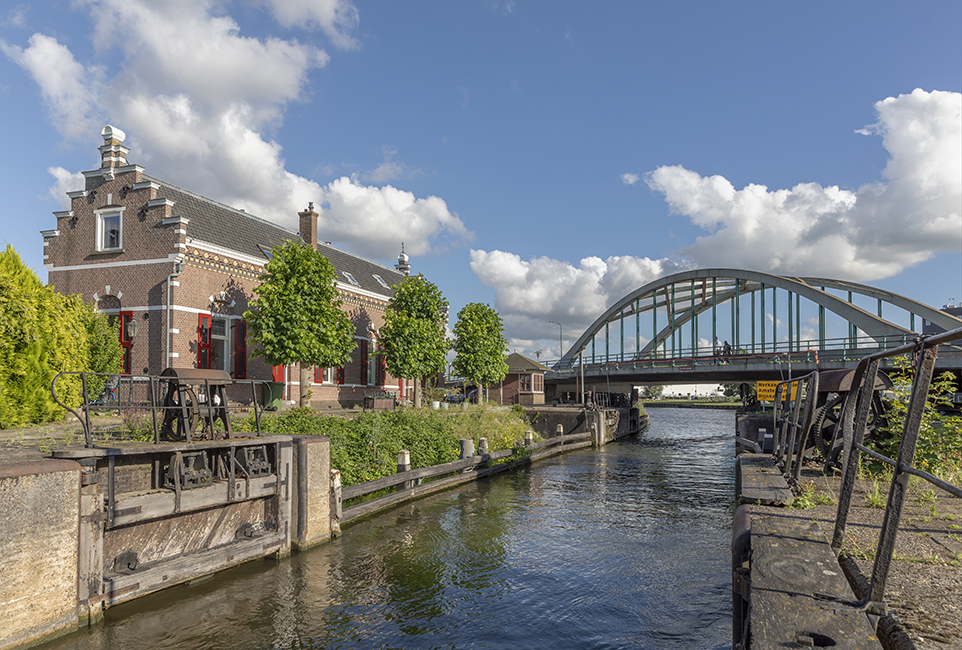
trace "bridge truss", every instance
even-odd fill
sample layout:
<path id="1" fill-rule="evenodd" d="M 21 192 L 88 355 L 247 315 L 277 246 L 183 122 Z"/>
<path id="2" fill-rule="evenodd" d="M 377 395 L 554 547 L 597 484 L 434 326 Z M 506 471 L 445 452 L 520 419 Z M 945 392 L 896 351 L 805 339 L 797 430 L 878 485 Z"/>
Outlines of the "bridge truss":
<path id="1" fill-rule="evenodd" d="M 923 322 L 948 331 L 962 326 L 962 319 L 907 297 L 867 285 L 831 279 L 781 276 L 755 271 L 719 268 L 694 270 L 670 275 L 640 287 L 615 303 L 591 325 L 552 368 L 562 374 L 580 367 L 666 360 L 713 364 L 722 360 L 714 339 L 729 342 L 733 355 L 746 360 L 756 355 L 771 358 L 778 355 L 820 355 L 824 358 L 859 358 L 874 351 L 899 347 L 917 336 Z"/>

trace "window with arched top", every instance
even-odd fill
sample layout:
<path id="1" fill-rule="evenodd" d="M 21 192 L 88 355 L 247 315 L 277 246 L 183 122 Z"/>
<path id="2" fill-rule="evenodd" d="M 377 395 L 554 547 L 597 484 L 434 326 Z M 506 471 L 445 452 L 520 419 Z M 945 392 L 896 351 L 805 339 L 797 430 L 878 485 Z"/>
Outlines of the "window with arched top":
<path id="1" fill-rule="evenodd" d="M 111 295 L 106 295 L 98 300 L 97 305 L 98 311 L 102 311 L 121 310 L 121 302 L 118 297 Z"/>

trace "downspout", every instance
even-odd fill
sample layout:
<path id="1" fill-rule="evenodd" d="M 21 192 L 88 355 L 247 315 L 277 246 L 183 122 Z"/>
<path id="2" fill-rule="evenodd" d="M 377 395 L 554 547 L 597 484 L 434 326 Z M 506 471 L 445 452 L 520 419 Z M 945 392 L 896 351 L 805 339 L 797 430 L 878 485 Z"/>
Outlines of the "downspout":
<path id="1" fill-rule="evenodd" d="M 180 275 L 184 266 L 183 260 L 180 259 L 174 263 L 174 271 L 167 276 L 166 287 L 166 345 L 165 349 L 167 362 L 166 367 L 172 367 L 171 345 L 172 305 L 172 297 L 171 293 L 172 287 L 172 279 Z"/>

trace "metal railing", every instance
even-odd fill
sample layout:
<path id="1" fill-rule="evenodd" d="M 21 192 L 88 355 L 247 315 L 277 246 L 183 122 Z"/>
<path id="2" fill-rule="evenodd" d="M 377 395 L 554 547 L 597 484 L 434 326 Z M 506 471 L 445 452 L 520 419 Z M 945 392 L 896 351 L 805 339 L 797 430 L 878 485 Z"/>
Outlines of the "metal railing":
<path id="1" fill-rule="evenodd" d="M 719 365 L 745 365 L 759 363 L 817 363 L 821 361 L 852 361 L 861 359 L 868 355 L 903 348 L 915 339 L 908 335 L 887 335 L 880 340 L 870 337 L 824 339 L 821 343 L 817 340 L 768 343 L 762 351 L 760 345 L 741 345 L 728 354 L 716 354 L 714 348 L 702 346 L 653 351 L 642 355 L 636 352 L 590 354 L 590 348 L 585 349 L 580 360 L 576 358 L 567 361 L 561 366 L 561 360 L 546 359 L 542 362 L 556 372 L 569 372 L 578 371 L 583 363 L 585 369 L 596 368 L 608 365 L 613 368 L 640 369 L 690 368 L 696 366 Z M 949 352 L 948 357 L 962 358 L 962 351 L 956 349 Z"/>
<path id="2" fill-rule="evenodd" d="M 224 422 L 224 437 L 229 438 L 233 435 L 229 419 L 230 413 L 249 408 L 253 410 L 255 422 L 254 436 L 261 436 L 261 417 L 267 405 L 263 397 L 264 387 L 268 382 L 257 380 L 233 380 L 225 373 L 226 379 L 146 375 L 126 375 L 70 371 L 60 373 L 53 379 L 50 389 L 54 401 L 77 418 L 84 430 L 85 447 L 94 447 L 91 413 L 115 413 L 120 417 L 143 411 L 149 412 L 153 434 L 153 443 L 160 443 L 162 437 L 190 442 L 199 437 L 215 437 L 215 421 Z M 80 403 L 72 406 L 65 403 L 64 396 L 57 393 L 58 383 L 68 376 L 79 376 L 81 384 Z M 250 386 L 251 407 L 230 403 L 224 391 L 226 386 Z M 92 399 L 88 389 L 91 377 L 105 377 L 104 389 Z M 262 392 L 262 399 L 258 399 L 258 392 Z"/>
<path id="3" fill-rule="evenodd" d="M 776 464 L 783 468 L 786 480 L 792 488 L 798 485 L 804 451 L 809 438 L 814 418 L 819 386 L 819 376 L 817 371 L 796 379 L 779 382 L 776 386 L 774 405 L 774 415 L 775 437 L 773 451 Z"/>
<path id="4" fill-rule="evenodd" d="M 831 546 L 836 555 L 841 554 L 847 520 L 853 496 L 861 453 L 893 467 L 893 475 L 880 534 L 867 596 L 851 606 L 868 613 L 874 626 L 887 612 L 884 597 L 886 583 L 895 550 L 896 537 L 906 497 L 909 475 L 917 476 L 958 498 L 962 498 L 962 487 L 950 484 L 927 472 L 913 467 L 924 410 L 935 367 L 937 351 L 940 344 L 962 339 L 962 327 L 942 334 L 919 338 L 908 345 L 868 356 L 858 364 L 849 398 L 845 402 L 841 419 L 843 441 L 844 467 L 834 531 Z M 912 355 L 914 374 L 909 402 L 896 458 L 892 459 L 870 449 L 863 444 L 869 424 L 868 420 L 876 378 L 882 360 L 906 354 Z"/>

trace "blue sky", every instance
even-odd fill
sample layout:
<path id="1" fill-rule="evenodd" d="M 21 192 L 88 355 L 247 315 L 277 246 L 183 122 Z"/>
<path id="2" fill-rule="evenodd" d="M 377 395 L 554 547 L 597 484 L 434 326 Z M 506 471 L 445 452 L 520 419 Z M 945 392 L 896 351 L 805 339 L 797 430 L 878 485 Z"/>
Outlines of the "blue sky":
<path id="1" fill-rule="evenodd" d="M 98 0 L 17 3 L 0 10 L 0 119 L 3 238 L 44 278 L 40 230 L 55 227 L 54 210 L 65 209 L 65 191 L 83 187 L 76 173 L 99 166 L 100 127 L 109 123 L 126 131 L 130 162 L 144 165 L 148 173 L 296 229 L 296 212 L 311 201 L 322 208 L 321 238 L 392 265 L 403 240 L 414 269 L 438 284 L 456 312 L 468 302 L 490 302 L 501 312 L 513 350 L 556 358 L 559 320 L 568 345 L 601 311 L 630 290 L 676 269 L 721 266 L 856 280 L 893 290 L 937 306 L 962 298 L 962 7 L 958 1 L 921 3 L 433 2 L 396 3 L 328 0 L 272 0 L 237 2 Z"/>

